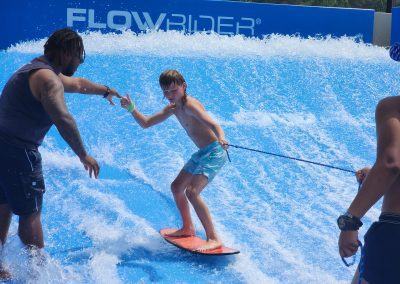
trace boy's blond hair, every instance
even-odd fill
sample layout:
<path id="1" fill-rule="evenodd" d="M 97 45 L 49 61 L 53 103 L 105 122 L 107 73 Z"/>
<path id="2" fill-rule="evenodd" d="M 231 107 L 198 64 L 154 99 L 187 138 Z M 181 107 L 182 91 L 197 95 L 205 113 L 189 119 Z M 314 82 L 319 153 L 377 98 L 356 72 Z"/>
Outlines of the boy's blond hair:
<path id="1" fill-rule="evenodd" d="M 186 82 L 183 76 L 176 70 L 167 70 L 163 72 L 162 72 L 159 78 L 159 83 L 161 87 L 167 87 L 174 83 L 179 86 L 181 86 Z M 185 89 L 184 97 L 182 99 L 183 104 L 185 104 L 187 100 L 187 94 Z"/>

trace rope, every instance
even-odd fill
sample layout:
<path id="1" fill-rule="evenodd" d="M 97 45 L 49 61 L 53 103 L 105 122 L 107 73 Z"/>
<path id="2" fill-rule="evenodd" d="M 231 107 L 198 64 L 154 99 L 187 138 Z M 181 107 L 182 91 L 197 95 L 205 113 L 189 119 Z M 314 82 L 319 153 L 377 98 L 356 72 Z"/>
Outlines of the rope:
<path id="1" fill-rule="evenodd" d="M 298 161 L 312 164 L 322 166 L 347 172 L 355 174 L 356 172 L 353 170 L 343 168 L 330 165 L 312 161 L 298 158 L 292 157 L 274 153 L 249 148 L 241 146 L 229 144 L 226 144 L 230 147 L 232 147 L 246 150 L 260 153 L 289 159 Z M 229 155 L 227 150 L 227 152 L 229 161 L 231 161 Z"/>
<path id="2" fill-rule="evenodd" d="M 356 240 L 358 241 L 358 244 L 361 250 L 361 253 L 360 260 L 358 268 L 359 272 L 358 282 L 356 283 L 360 284 L 363 276 L 364 270 L 364 248 L 360 240 Z M 348 267 L 354 265 L 356 258 L 356 254 L 354 254 L 352 261 L 349 263 L 346 261 L 344 257 L 342 257 L 342 260 L 344 264 Z"/>
<path id="3" fill-rule="evenodd" d="M 361 253 L 359 265 L 359 279 L 358 284 L 361 284 L 362 280 L 361 282 L 364 272 L 364 252 L 365 254 L 364 248 L 361 242 L 359 240 L 359 245 L 361 249 Z"/>

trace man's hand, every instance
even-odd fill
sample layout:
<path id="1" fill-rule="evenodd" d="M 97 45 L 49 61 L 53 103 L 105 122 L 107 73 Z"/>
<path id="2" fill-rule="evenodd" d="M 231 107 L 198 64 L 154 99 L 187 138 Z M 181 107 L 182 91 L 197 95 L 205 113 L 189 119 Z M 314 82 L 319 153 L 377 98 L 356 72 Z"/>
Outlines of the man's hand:
<path id="1" fill-rule="evenodd" d="M 356 172 L 356 178 L 358 183 L 361 184 L 364 180 L 368 174 L 371 169 L 372 168 L 368 166 L 366 167 L 365 167 L 361 169 Z"/>
<path id="2" fill-rule="evenodd" d="M 80 160 L 83 164 L 85 169 L 89 171 L 89 175 L 91 178 L 93 173 L 94 175 L 94 177 L 97 178 L 99 174 L 100 168 L 96 160 L 90 156 L 88 155 L 84 156 L 86 157 L 80 158 Z"/>
<path id="3" fill-rule="evenodd" d="M 109 102 L 111 105 L 115 105 L 112 99 L 113 95 L 114 96 L 120 99 L 123 97 L 120 95 L 119 94 L 115 89 L 110 89 L 110 93 L 108 94 L 106 98 Z"/>
<path id="4" fill-rule="evenodd" d="M 349 257 L 353 255 L 357 252 L 359 246 L 358 241 L 358 231 L 341 231 L 339 238 L 338 244 L 339 246 L 339 253 L 341 257 Z"/>

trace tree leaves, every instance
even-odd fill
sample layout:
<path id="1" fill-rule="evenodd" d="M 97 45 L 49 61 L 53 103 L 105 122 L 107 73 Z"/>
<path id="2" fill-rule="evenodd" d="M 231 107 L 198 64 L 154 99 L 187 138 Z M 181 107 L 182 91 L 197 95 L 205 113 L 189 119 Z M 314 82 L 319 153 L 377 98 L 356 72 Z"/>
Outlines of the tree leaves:
<path id="1" fill-rule="evenodd" d="M 369 9 L 373 9 L 376 11 L 385 12 L 387 5 L 387 1 L 393 2 L 394 6 L 400 4 L 400 0 L 394 0 L 396 1 L 391 0 L 245 0 L 242 2 L 259 2 L 263 3 L 286 4 L 300 5 L 313 6 L 336 7 L 354 8 Z"/>

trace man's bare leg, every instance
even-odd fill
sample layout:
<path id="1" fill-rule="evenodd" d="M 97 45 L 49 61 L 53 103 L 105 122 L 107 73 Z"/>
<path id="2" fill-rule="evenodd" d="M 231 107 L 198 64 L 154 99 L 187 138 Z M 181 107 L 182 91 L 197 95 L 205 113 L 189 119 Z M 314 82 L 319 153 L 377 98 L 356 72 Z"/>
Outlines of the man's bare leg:
<path id="1" fill-rule="evenodd" d="M 9 228 L 11 221 L 12 213 L 8 205 L 9 204 L 1 204 L 0 207 L 0 239 L 1 243 L 0 246 L 0 251 L 5 243 Z M 9 271 L 5 268 L 3 266 L 0 258 L 0 281 L 5 280 L 11 279 L 11 275 Z"/>
<path id="2" fill-rule="evenodd" d="M 195 235 L 195 229 L 191 218 L 189 204 L 187 198 L 185 194 L 186 187 L 189 185 L 193 175 L 182 170 L 181 171 L 171 185 L 171 190 L 173 194 L 175 202 L 180 213 L 183 223 L 183 227 L 176 231 L 169 234 L 167 236 L 180 237 L 191 236 Z"/>
<path id="3" fill-rule="evenodd" d="M 212 221 L 211 216 L 207 207 L 200 196 L 200 194 L 205 187 L 207 186 L 208 182 L 208 178 L 202 175 L 194 175 L 190 184 L 186 190 L 186 194 L 189 200 L 193 206 L 205 230 L 207 239 L 207 244 L 203 245 L 196 249 L 198 251 L 205 251 L 214 249 L 223 246 L 217 235 L 214 228 Z"/>
<path id="4" fill-rule="evenodd" d="M 43 233 L 42 229 L 41 218 L 41 211 L 27 215 L 23 215 L 19 216 L 19 223 L 18 234 L 21 240 L 26 246 L 40 249 L 44 247 Z"/>

